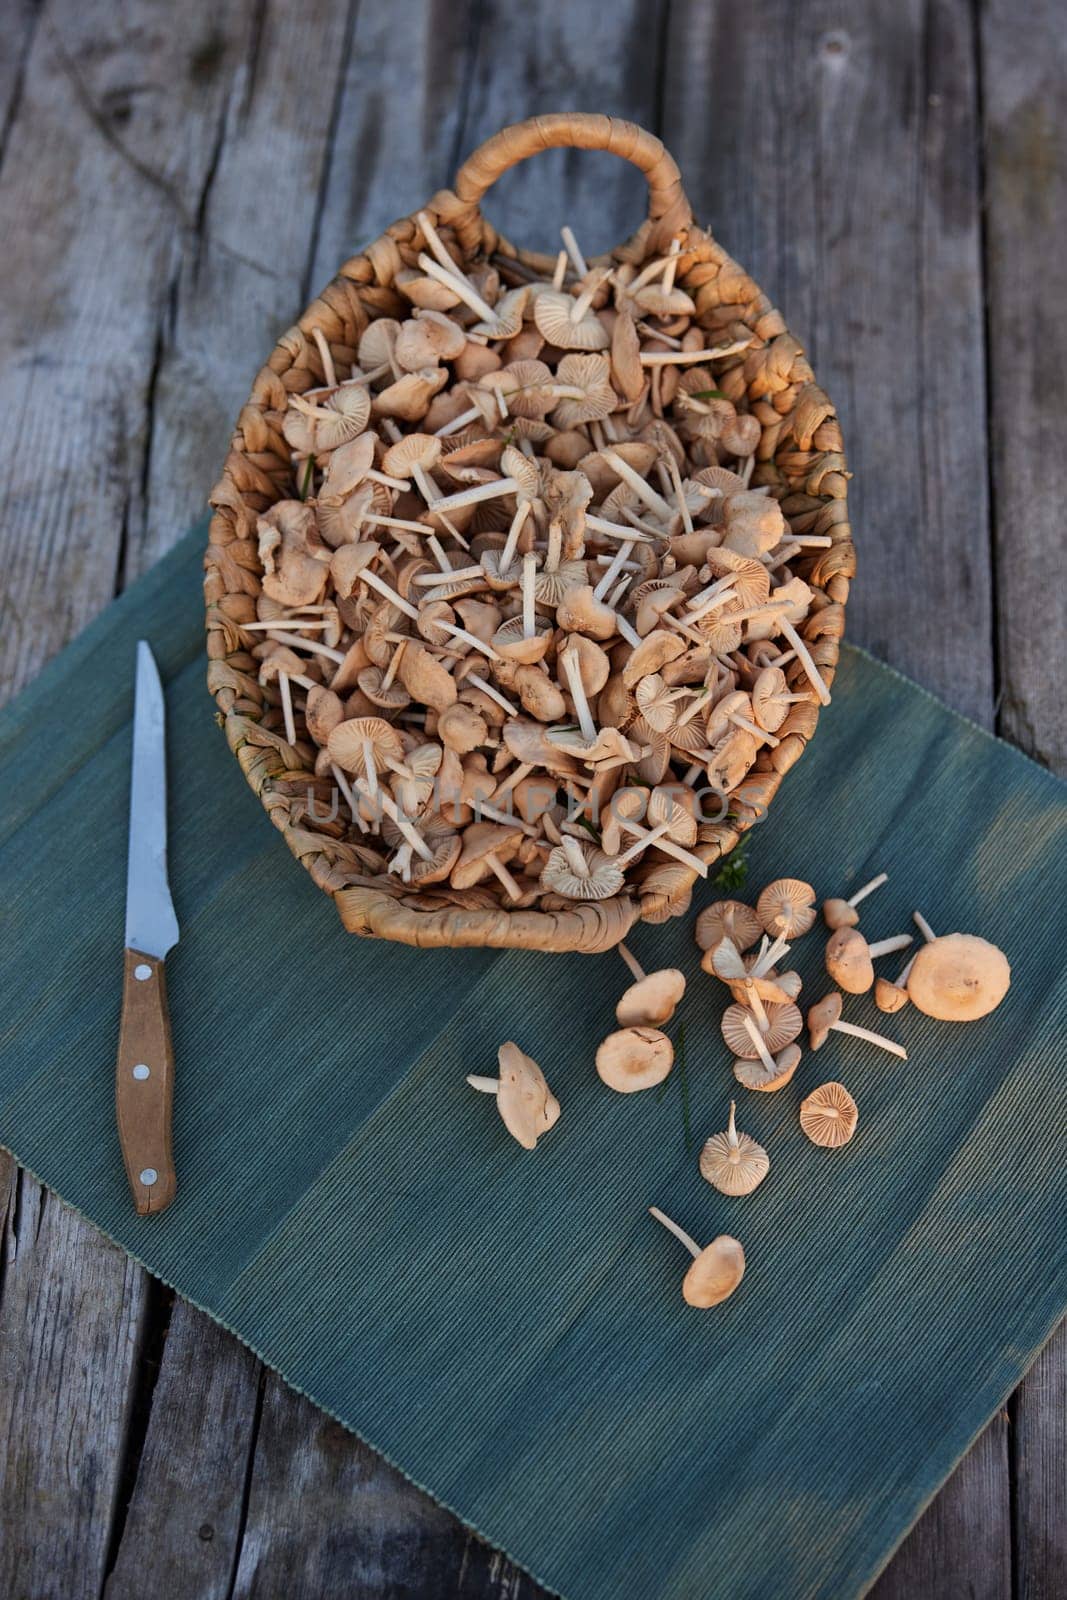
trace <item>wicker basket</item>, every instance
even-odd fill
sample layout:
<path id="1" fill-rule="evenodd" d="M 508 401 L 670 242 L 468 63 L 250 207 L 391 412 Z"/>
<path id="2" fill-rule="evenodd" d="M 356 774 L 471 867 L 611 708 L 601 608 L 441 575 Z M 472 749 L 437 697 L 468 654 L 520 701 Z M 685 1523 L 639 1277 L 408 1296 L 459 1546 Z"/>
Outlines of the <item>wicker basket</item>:
<path id="1" fill-rule="evenodd" d="M 659 922 L 686 910 L 696 872 L 654 852 L 611 898 L 570 903 L 554 898 L 550 909 L 513 909 L 496 883 L 458 891 L 445 882 L 420 892 L 386 870 L 385 854 L 338 815 L 314 815 L 308 795 L 326 796 L 331 786 L 314 773 L 316 747 L 302 730 L 293 743 L 284 736 L 277 684 L 261 684 L 256 649 L 266 637 L 243 626 L 255 619 L 262 575 L 256 520 L 276 502 L 300 495 L 282 426 L 290 397 L 328 382 L 322 337 L 340 373 L 355 365 L 361 336 L 374 318 L 411 316 L 411 306 L 394 285 L 398 273 L 413 267 L 426 244 L 417 216 L 404 218 L 348 263 L 271 352 L 239 417 L 220 481 L 214 490 L 205 584 L 210 686 L 233 753 L 290 849 L 335 903 L 348 931 L 423 946 L 484 946 L 596 952 L 620 942 L 637 919 Z M 676 165 L 659 140 L 631 124 L 603 116 L 569 113 L 540 117 L 503 130 L 477 150 L 460 169 L 453 189 L 436 193 L 425 212 L 467 272 L 491 262 L 506 287 L 554 271 L 553 259 L 515 249 L 483 218 L 478 203 L 495 179 L 516 162 L 553 146 L 608 150 L 636 164 L 649 182 L 649 215 L 634 237 L 601 262 L 637 266 L 679 241 L 676 283 L 691 296 L 707 344 L 721 346 L 748 331 L 750 347 L 714 365 L 715 382 L 739 408 L 752 410 L 763 427 L 750 487 L 765 486 L 778 502 L 793 535 L 822 536 L 790 561 L 791 569 L 811 587 L 814 596 L 799 632 L 827 687 L 833 680 L 854 558 L 846 507 L 846 466 L 834 408 L 815 381 L 802 349 L 759 288 L 707 233 L 695 226 Z M 798 760 L 815 729 L 820 703 L 811 692 L 792 705 L 773 746 L 765 746 L 732 794 L 725 818 L 701 824 L 693 852 L 709 865 L 732 849 L 741 833 L 762 818 L 786 771 Z M 810 684 L 797 658 L 785 669 L 791 688 L 804 695 Z"/>

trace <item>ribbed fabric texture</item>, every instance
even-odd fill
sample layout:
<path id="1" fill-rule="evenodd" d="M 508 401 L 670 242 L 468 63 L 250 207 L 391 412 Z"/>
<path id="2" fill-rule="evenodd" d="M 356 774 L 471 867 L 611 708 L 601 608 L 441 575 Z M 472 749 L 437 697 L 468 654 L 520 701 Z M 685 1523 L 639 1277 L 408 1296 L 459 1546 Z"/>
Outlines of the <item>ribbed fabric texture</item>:
<path id="1" fill-rule="evenodd" d="M 848 649 L 817 736 L 751 842 L 751 891 L 781 872 L 811 879 L 820 896 L 848 892 L 883 868 L 891 881 L 862 907 L 868 938 L 906 931 L 917 906 L 938 931 L 979 931 L 1007 950 L 1014 984 L 1000 1011 L 970 1028 L 936 1024 L 912 1009 L 884 1018 L 864 996 L 844 1013 L 905 1043 L 907 1064 L 839 1034 L 803 1059 L 792 1085 L 771 1096 L 737 1089 L 718 1029 L 725 991 L 700 973 L 689 919 L 636 930 L 631 947 L 646 965 L 681 965 L 691 984 L 671 1030 L 684 1023 L 691 1146 L 686 1148 L 680 1070 L 661 1091 L 617 1097 L 599 1083 L 591 1061 L 628 977 L 620 958 L 416 951 L 354 939 L 275 835 L 214 725 L 204 682 L 198 572 L 203 532 L 197 531 L 114 606 L 1 717 L 0 870 L 5 922 L 0 1049 L 0 1141 L 65 1199 L 550 1588 L 574 1600 L 847 1599 L 863 1590 L 1051 1331 L 1064 1302 L 1065 922 L 1067 867 L 1065 789 L 1047 774 L 862 654 Z M 176 1059 L 176 1205 L 155 1219 L 133 1215 L 114 1130 L 113 1063 L 119 1011 L 134 645 L 150 639 L 168 692 L 172 885 L 183 937 L 168 964 Z M 541 1063 L 564 1111 L 535 1153 L 522 1152 L 463 1074 L 494 1071 L 496 1046 L 510 1036 Z M 692 1311 L 680 1298 L 687 1254 L 646 1212 L 655 1202 L 703 1242 L 724 1231 L 741 1239 L 749 1266 L 739 1292 L 716 1311 Z M 726 1199 L 699 1179 L 698 1145 L 725 1125 L 733 1094 L 740 1126 L 769 1150 L 771 1174 L 754 1196 Z M 798 1130 L 799 1100 L 828 1078 L 842 1079 L 860 1105 L 857 1137 L 839 1152 L 814 1148 Z M 825 991 L 818 931 L 795 947 L 808 1004 Z M 879 964 L 895 977 L 906 955 Z"/>

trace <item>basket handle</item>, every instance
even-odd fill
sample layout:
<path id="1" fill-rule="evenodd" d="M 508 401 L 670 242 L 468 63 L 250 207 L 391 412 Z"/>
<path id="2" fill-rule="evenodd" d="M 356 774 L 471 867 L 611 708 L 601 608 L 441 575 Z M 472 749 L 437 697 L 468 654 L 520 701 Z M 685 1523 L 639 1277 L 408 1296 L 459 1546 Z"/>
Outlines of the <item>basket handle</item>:
<path id="1" fill-rule="evenodd" d="M 454 190 L 456 197 L 477 214 L 480 200 L 496 180 L 512 166 L 545 150 L 563 146 L 606 151 L 630 161 L 645 174 L 649 191 L 648 213 L 655 240 L 662 245 L 674 234 L 683 233 L 692 225 L 693 215 L 681 181 L 679 168 L 659 138 L 630 122 L 600 114 L 565 112 L 536 116 L 498 131 L 469 156 L 457 173 Z"/>

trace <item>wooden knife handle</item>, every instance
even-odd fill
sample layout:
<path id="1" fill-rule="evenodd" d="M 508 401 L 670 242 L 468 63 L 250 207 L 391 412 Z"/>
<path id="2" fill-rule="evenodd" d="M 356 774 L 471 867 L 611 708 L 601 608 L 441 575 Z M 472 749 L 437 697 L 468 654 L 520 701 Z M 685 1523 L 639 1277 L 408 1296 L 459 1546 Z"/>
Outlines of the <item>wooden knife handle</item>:
<path id="1" fill-rule="evenodd" d="M 123 1001 L 116 1074 L 116 1112 L 121 1149 L 136 1210 L 140 1216 L 158 1212 L 172 1203 L 176 1190 L 171 1131 L 174 1064 L 163 961 L 127 948 L 125 957 Z"/>

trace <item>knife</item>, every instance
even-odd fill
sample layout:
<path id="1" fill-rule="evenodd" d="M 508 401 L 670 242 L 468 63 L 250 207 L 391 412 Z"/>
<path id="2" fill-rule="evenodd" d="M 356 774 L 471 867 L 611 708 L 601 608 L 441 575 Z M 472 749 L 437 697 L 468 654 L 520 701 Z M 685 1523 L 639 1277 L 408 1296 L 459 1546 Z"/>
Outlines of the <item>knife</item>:
<path id="1" fill-rule="evenodd" d="M 172 1152 L 171 1121 L 174 1066 L 164 970 L 165 955 L 178 942 L 179 931 L 167 877 L 167 851 L 164 696 L 156 664 L 149 645 L 141 640 L 137 646 L 125 934 L 124 990 L 116 1072 L 116 1111 L 120 1145 L 136 1210 L 141 1216 L 163 1210 L 174 1199 L 176 1184 Z"/>

